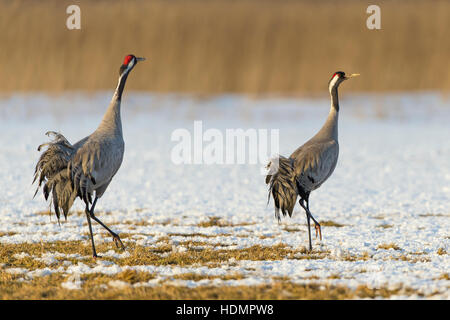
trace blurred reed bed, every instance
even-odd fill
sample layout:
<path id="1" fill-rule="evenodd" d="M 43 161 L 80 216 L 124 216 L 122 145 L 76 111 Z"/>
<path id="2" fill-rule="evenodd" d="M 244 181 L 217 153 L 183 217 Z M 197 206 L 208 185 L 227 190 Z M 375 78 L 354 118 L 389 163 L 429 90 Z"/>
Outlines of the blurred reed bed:
<path id="1" fill-rule="evenodd" d="M 118 1 L 68 1 L 64 0 L 20 1 L 1 0 L 0 5 L 0 92 L 32 91 L 95 90 L 115 88 L 119 68 L 124 55 L 131 53 L 148 58 L 133 73 L 127 89 L 160 92 L 188 92 L 204 94 L 226 93 L 230 92 L 258 94 L 264 93 L 291 94 L 315 93 L 325 91 L 328 79 L 334 71 L 358 72 L 363 75 L 345 89 L 355 91 L 450 90 L 450 2 L 444 0 L 376 1 L 381 8 L 381 30 L 367 30 L 366 25 L 368 2 L 355 0 L 327 1 L 250 0 Z M 67 30 L 66 25 L 66 6 L 77 3 L 81 9 L 81 30 Z"/>

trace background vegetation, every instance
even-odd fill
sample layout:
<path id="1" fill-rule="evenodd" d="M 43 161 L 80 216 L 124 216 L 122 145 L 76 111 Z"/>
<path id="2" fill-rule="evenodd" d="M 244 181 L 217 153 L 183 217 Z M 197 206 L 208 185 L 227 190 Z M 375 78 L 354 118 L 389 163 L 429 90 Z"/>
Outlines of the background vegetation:
<path id="1" fill-rule="evenodd" d="M 163 92 L 222 93 L 226 92 L 299 94 L 325 91 L 327 81 L 334 71 L 358 72 L 364 75 L 346 90 L 362 91 L 439 90 L 450 91 L 450 2 L 444 0 L 376 1 L 381 8 L 382 30 L 367 30 L 366 25 L 368 2 L 355 0 L 327 1 L 252 0 L 114 1 L 61 1 L 53 0 L 31 1 L 4 1 L 0 1 L 0 92 L 33 91 L 92 90 L 115 88 L 118 71 L 124 55 L 131 53 L 149 58 L 127 85 L 130 89 Z M 67 30 L 66 25 L 66 7 L 72 3 L 81 6 L 81 30 Z"/>

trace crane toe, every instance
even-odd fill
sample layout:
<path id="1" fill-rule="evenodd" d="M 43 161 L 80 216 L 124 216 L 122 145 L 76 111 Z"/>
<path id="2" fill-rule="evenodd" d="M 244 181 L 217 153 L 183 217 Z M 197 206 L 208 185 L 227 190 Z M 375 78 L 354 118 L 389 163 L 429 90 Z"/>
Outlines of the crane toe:
<path id="1" fill-rule="evenodd" d="M 322 241 L 321 227 L 320 224 L 316 223 L 315 225 L 316 237 L 317 238 L 319 234 L 320 241 Z"/>
<path id="2" fill-rule="evenodd" d="M 125 247 L 120 238 L 118 235 L 114 235 L 116 236 L 113 236 L 113 239 L 117 248 L 122 248 L 120 249 L 125 250 Z"/>

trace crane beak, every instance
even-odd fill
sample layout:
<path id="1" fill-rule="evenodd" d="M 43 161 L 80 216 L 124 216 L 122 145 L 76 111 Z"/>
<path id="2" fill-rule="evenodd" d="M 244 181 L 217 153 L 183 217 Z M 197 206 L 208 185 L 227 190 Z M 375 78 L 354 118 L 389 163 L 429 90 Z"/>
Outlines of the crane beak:
<path id="1" fill-rule="evenodd" d="M 356 73 L 349 75 L 345 77 L 345 80 L 347 80 L 354 77 L 360 76 L 360 74 Z"/>
<path id="2" fill-rule="evenodd" d="M 147 60 L 143 57 L 136 57 L 137 62 L 138 61 L 142 61 Z"/>

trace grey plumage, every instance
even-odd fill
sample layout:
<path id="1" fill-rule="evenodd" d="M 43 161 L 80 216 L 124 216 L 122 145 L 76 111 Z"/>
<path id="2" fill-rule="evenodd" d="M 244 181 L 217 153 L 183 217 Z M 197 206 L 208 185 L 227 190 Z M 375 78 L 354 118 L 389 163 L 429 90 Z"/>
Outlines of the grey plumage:
<path id="1" fill-rule="evenodd" d="M 38 186 L 34 195 L 35 196 L 44 182 L 43 193 L 46 200 L 51 196 L 53 205 L 58 222 L 60 218 L 60 209 L 62 209 L 66 220 L 70 208 L 75 200 L 77 193 L 70 178 L 70 173 L 66 168 L 74 152 L 74 147 L 69 143 L 65 137 L 58 133 L 50 131 L 45 134 L 54 137 L 53 141 L 43 144 L 38 147 L 38 152 L 47 145 L 47 149 L 43 152 L 38 161 L 35 168 L 33 183 L 38 179 Z"/>
<path id="2" fill-rule="evenodd" d="M 319 232 L 321 238 L 321 230 L 320 225 L 314 218 L 309 210 L 309 196 L 312 191 L 320 187 L 330 176 L 333 172 L 336 166 L 339 152 L 338 135 L 338 116 L 339 112 L 338 89 L 341 82 L 359 74 L 354 74 L 347 76 L 342 72 L 339 71 L 334 74 L 329 83 L 329 89 L 331 97 L 331 108 L 327 119 L 325 123 L 318 133 L 291 154 L 289 158 L 280 157 L 271 161 L 268 165 L 269 172 L 266 178 L 266 184 L 269 184 L 269 200 L 271 194 L 274 200 L 275 210 L 275 215 L 280 221 L 280 210 L 284 217 L 287 213 L 291 217 L 298 195 L 300 198 L 299 203 L 306 212 L 308 226 L 309 240 L 309 248 L 312 249 L 310 230 L 310 219 L 314 220 L 316 231 L 316 237 Z"/>
<path id="3" fill-rule="evenodd" d="M 266 184 L 269 184 L 269 201 L 271 192 L 275 203 L 275 216 L 280 222 L 281 218 L 279 213 L 280 209 L 285 217 L 287 213 L 291 218 L 297 195 L 297 191 L 294 168 L 292 159 L 281 156 L 275 160 L 278 165 L 273 175 L 266 175 Z M 269 169 L 274 167 L 275 163 L 271 161 L 268 165 Z"/>
<path id="4" fill-rule="evenodd" d="M 117 245 L 123 245 L 118 235 L 113 232 L 94 216 L 94 209 L 97 199 L 103 195 L 112 179 L 119 169 L 123 160 L 124 150 L 124 144 L 120 111 L 122 93 L 129 73 L 138 61 L 144 60 L 129 54 L 121 67 L 119 81 L 111 102 L 98 128 L 90 135 L 72 145 L 62 134 L 50 131 L 46 134 L 55 138 L 51 141 L 38 146 L 38 152 L 47 147 L 42 153 L 36 165 L 33 182 L 38 181 L 38 185 L 35 196 L 41 186 L 46 201 L 50 196 L 56 216 L 59 222 L 61 210 L 66 218 L 75 199 L 79 197 L 86 205 L 86 214 L 88 221 L 94 257 L 97 256 L 95 250 L 90 219 L 94 219 L 111 233 Z M 95 198 L 93 203 L 92 199 L 95 191 Z"/>

